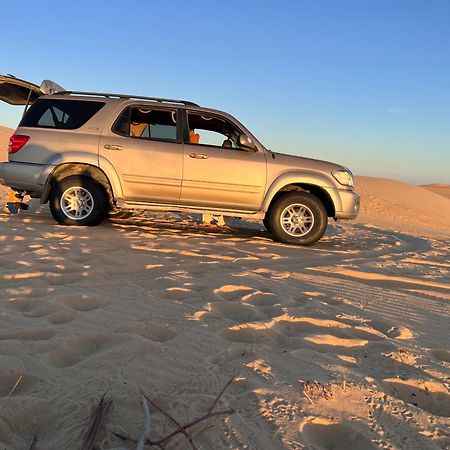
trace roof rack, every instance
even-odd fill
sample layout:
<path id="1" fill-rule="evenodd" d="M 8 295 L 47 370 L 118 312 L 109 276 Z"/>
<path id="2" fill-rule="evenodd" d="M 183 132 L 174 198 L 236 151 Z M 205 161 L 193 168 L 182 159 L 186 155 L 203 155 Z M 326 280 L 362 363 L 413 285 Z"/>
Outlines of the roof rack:
<path id="1" fill-rule="evenodd" d="M 137 99 L 148 100 L 163 103 L 173 103 L 180 104 L 188 106 L 193 106 L 198 107 L 199 105 L 195 103 L 189 101 L 164 98 L 129 95 L 110 93 L 91 92 L 77 91 L 67 91 L 58 91 L 53 93 L 59 95 L 76 95 L 95 96 L 99 96 L 111 98 L 132 99 Z"/>

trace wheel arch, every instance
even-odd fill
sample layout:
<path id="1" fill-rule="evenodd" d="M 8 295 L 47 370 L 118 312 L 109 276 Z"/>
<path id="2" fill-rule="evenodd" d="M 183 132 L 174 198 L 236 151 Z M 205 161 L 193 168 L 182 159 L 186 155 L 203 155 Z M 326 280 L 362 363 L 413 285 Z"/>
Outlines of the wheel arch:
<path id="1" fill-rule="evenodd" d="M 79 175 L 86 176 L 93 179 L 102 186 L 108 198 L 108 201 L 112 207 L 115 197 L 115 193 L 108 177 L 105 172 L 98 167 L 88 163 L 72 162 L 66 162 L 58 165 L 54 168 L 47 178 L 44 188 L 41 195 L 40 202 L 43 204 L 48 202 L 51 190 L 58 182 L 72 175 Z"/>
<path id="2" fill-rule="evenodd" d="M 327 189 L 327 181 L 324 177 L 317 179 L 309 176 L 307 177 L 298 175 L 294 177 L 284 177 L 274 182 L 270 188 L 265 198 L 262 206 L 262 210 L 268 212 L 275 201 L 281 196 L 289 192 L 295 191 L 306 192 L 311 194 L 318 198 L 323 204 L 327 212 L 328 217 L 335 217 L 337 208 L 336 205 L 337 200 L 332 189 Z"/>

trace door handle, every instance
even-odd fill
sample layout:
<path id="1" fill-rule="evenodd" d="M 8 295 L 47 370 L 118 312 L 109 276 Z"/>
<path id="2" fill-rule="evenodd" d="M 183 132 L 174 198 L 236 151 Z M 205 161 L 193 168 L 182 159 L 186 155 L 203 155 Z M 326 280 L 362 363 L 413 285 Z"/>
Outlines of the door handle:
<path id="1" fill-rule="evenodd" d="M 209 155 L 202 153 L 191 153 L 190 152 L 189 157 L 197 159 L 208 159 L 209 157 Z"/>
<path id="2" fill-rule="evenodd" d="M 105 144 L 104 147 L 105 149 L 112 150 L 122 150 L 123 148 L 123 147 L 119 145 L 115 145 Z"/>

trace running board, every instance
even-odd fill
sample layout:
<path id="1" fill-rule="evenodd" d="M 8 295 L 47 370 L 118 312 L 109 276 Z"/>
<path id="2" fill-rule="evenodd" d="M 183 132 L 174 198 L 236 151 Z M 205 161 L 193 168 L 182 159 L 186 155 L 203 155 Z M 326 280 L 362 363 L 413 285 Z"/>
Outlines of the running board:
<path id="1" fill-rule="evenodd" d="M 124 209 L 146 210 L 179 212 L 184 213 L 196 213 L 216 215 L 221 215 L 234 217 L 251 218 L 258 220 L 262 220 L 266 214 L 261 211 L 236 210 L 201 207 L 185 205 L 161 204 L 157 203 L 135 202 L 128 202 L 117 200 L 116 203 L 117 208 Z"/>

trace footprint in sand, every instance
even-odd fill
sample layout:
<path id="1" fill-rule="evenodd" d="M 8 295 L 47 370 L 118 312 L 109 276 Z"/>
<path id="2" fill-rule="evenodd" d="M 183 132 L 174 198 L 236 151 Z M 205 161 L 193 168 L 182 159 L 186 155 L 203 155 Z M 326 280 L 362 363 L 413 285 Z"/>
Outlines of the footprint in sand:
<path id="1" fill-rule="evenodd" d="M 115 328 L 115 332 L 134 334 L 156 342 L 165 342 L 174 338 L 177 334 L 175 328 L 170 325 L 166 323 L 144 322 L 134 322 L 136 323 L 131 323 Z"/>
<path id="2" fill-rule="evenodd" d="M 281 302 L 281 299 L 274 294 L 269 292 L 256 291 L 245 295 L 241 299 L 244 303 L 253 305 L 254 306 L 260 306 L 264 307 L 268 306 L 272 306 Z"/>
<path id="3" fill-rule="evenodd" d="M 386 339 L 386 335 L 385 335 L 379 331 L 369 326 L 365 325 L 357 325 L 352 328 L 351 334 L 356 337 L 363 339 L 366 339 L 370 341 L 374 341 Z"/>
<path id="4" fill-rule="evenodd" d="M 263 322 L 255 322 L 251 323 L 247 323 L 233 326 L 219 332 L 219 336 L 226 340 L 231 342 L 252 343 L 257 343 L 271 345 L 282 345 L 287 340 L 284 336 L 278 333 L 272 328 L 271 323 L 267 324 Z"/>
<path id="5" fill-rule="evenodd" d="M 58 273 L 48 272 L 42 277 L 52 285 L 66 285 L 80 281 L 83 277 L 83 272 L 76 272 L 60 274 Z"/>
<path id="6" fill-rule="evenodd" d="M 23 313 L 23 316 L 31 318 L 37 318 L 50 316 L 58 313 L 60 307 L 54 302 L 50 302 L 46 300 L 29 298 L 16 298 L 18 299 L 13 299 L 0 303 L 0 308 L 5 307 L 10 310 L 21 312 Z"/>
<path id="7" fill-rule="evenodd" d="M 247 305 L 239 303 L 229 302 L 214 302 L 210 304 L 210 316 L 223 317 L 237 323 L 254 321 L 265 317 L 260 314 L 257 309 L 251 305 Z"/>
<path id="8" fill-rule="evenodd" d="M 0 303 L 0 308 L 5 308 L 7 309 L 24 313 L 30 313 L 39 308 L 43 305 L 48 305 L 48 302 L 41 300 L 33 298 L 16 298 L 12 299 L 6 300 Z"/>
<path id="9" fill-rule="evenodd" d="M 165 289 L 166 290 L 162 292 L 162 297 L 180 301 L 192 299 L 194 297 L 199 296 L 196 292 L 189 288 L 183 287 L 170 287 Z"/>
<path id="10" fill-rule="evenodd" d="M 305 346 L 321 351 L 325 351 L 336 348 L 350 349 L 354 350 L 367 346 L 370 340 L 358 338 L 362 331 L 341 322 L 331 319 L 325 319 L 309 317 L 294 317 L 287 314 L 283 314 L 273 318 L 270 322 L 249 322 L 229 327 L 218 333 L 221 337 L 231 342 L 260 343 L 271 345 L 288 345 L 292 347 Z M 364 330 L 364 337 L 373 335 Z M 380 338 L 375 335 L 376 339 Z"/>
<path id="11" fill-rule="evenodd" d="M 387 331 L 387 335 L 390 337 L 400 340 L 411 340 L 414 336 L 411 330 L 406 327 L 402 326 L 393 326 Z"/>
<path id="12" fill-rule="evenodd" d="M 385 335 L 390 338 L 401 340 L 409 340 L 414 337 L 412 332 L 406 327 L 402 326 L 398 326 L 382 321 L 371 321 L 367 323 L 373 328 L 377 330 Z"/>
<path id="13" fill-rule="evenodd" d="M 0 397 L 17 396 L 28 393 L 34 386 L 39 380 L 39 378 L 27 373 L 0 371 Z"/>
<path id="14" fill-rule="evenodd" d="M 0 340 L 27 340 L 31 341 L 48 340 L 52 338 L 55 333 L 49 330 L 39 330 L 41 329 L 32 330 L 26 329 L 28 330 L 24 330 L 9 332 L 0 332 Z"/>
<path id="15" fill-rule="evenodd" d="M 371 326 L 371 322 L 360 317 L 344 315 L 341 314 L 336 316 L 341 322 L 351 327 L 351 332 L 352 336 L 362 338 L 360 339 L 375 340 L 382 340 L 388 338 L 385 334 L 377 329 Z"/>
<path id="16" fill-rule="evenodd" d="M 440 383 L 432 381 L 423 381 L 412 379 L 406 380 L 402 380 L 398 378 L 389 378 L 382 381 L 382 385 L 389 394 L 405 402 L 427 411 L 432 414 L 446 417 L 450 417 L 450 395 L 444 385 Z"/>
<path id="17" fill-rule="evenodd" d="M 326 351 L 340 347 L 341 348 L 351 349 L 353 350 L 362 348 L 368 345 L 368 340 L 354 339 L 340 338 L 333 335 L 325 334 L 327 335 L 318 335 L 305 337 L 306 345 L 320 351 Z"/>
<path id="18" fill-rule="evenodd" d="M 377 450 L 377 447 L 360 431 L 349 425 L 322 418 L 315 418 L 301 423 L 300 429 L 303 439 L 313 448 L 323 450 Z"/>
<path id="19" fill-rule="evenodd" d="M 244 295 L 248 294 L 256 289 L 247 286 L 231 285 L 225 285 L 221 287 L 216 289 L 215 288 L 213 292 L 216 297 L 221 300 L 226 301 L 240 300 Z"/>
<path id="20" fill-rule="evenodd" d="M 26 288 L 10 289 L 11 293 L 11 295 L 16 295 L 19 297 L 23 297 L 31 299 L 35 299 L 39 298 L 44 297 L 51 294 L 52 290 L 52 288 L 33 287 L 35 288 Z"/>
<path id="21" fill-rule="evenodd" d="M 57 325 L 63 324 L 67 323 L 71 321 L 75 318 L 77 314 L 76 311 L 66 308 L 64 308 L 52 314 L 47 317 L 47 321 L 52 324 Z"/>
<path id="22" fill-rule="evenodd" d="M 62 303 L 71 308 L 77 311 L 91 311 L 108 305 L 108 301 L 103 297 L 99 295 L 75 294 L 69 294 L 71 295 L 66 295 L 61 298 Z"/>
<path id="23" fill-rule="evenodd" d="M 324 296 L 326 297 L 321 297 L 317 299 L 321 301 L 320 302 L 330 305 L 340 305 L 349 302 L 344 298 L 342 298 L 338 296 Z"/>
<path id="24" fill-rule="evenodd" d="M 281 306 L 279 306 L 280 299 L 273 293 L 257 291 L 250 287 L 239 285 L 225 285 L 214 290 L 214 295 L 220 302 L 215 301 L 209 303 L 210 315 L 223 317 L 237 323 L 247 322 L 270 318 L 277 316 L 283 313 Z"/>
<path id="25" fill-rule="evenodd" d="M 321 292 L 313 291 L 306 291 L 302 293 L 309 297 L 319 297 L 326 296 L 326 294 Z"/>
<path id="26" fill-rule="evenodd" d="M 60 309 L 58 305 L 54 303 L 44 303 L 32 311 L 27 312 L 23 314 L 26 317 L 35 318 L 46 317 L 54 313 Z"/>
<path id="27" fill-rule="evenodd" d="M 438 360 L 445 362 L 450 363 L 450 351 L 445 349 L 431 349 L 429 351 L 432 356 Z"/>
<path id="28" fill-rule="evenodd" d="M 241 302 L 246 305 L 250 305 L 254 306 L 260 317 L 272 318 L 283 314 L 283 309 L 281 305 L 281 299 L 276 295 L 270 292 L 265 292 L 257 291 L 245 295 L 241 298 Z"/>
<path id="29" fill-rule="evenodd" d="M 95 335 L 93 336 L 74 338 L 66 340 L 54 351 L 46 355 L 44 361 L 50 366 L 63 368 L 70 367 L 83 361 L 93 356 L 108 352 L 109 351 L 124 344 L 127 340 L 124 336 L 110 335 Z"/>

